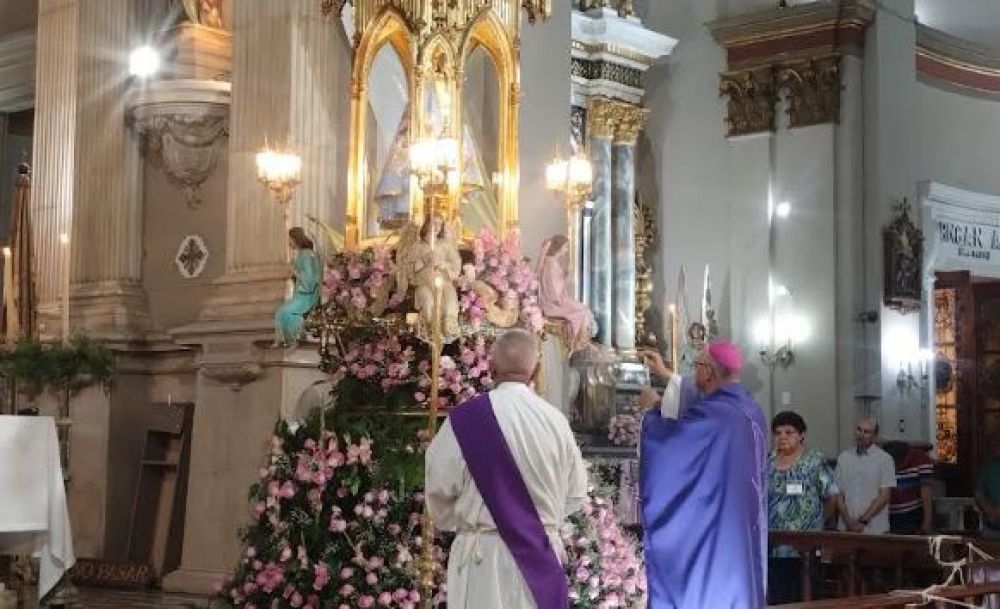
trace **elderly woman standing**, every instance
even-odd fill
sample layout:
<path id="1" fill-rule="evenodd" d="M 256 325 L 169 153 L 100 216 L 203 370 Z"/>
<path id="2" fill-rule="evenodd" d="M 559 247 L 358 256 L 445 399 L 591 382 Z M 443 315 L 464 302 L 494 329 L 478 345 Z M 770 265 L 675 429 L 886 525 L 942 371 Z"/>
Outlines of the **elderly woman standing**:
<path id="1" fill-rule="evenodd" d="M 773 451 L 769 458 L 769 479 L 768 502 L 769 526 L 770 530 L 822 531 L 825 505 L 833 502 L 839 490 L 822 453 L 805 446 L 806 423 L 796 412 L 785 411 L 777 414 L 772 421 Z M 795 550 L 786 546 L 770 548 L 769 561 L 768 603 L 773 605 L 801 601 L 801 558 Z"/>

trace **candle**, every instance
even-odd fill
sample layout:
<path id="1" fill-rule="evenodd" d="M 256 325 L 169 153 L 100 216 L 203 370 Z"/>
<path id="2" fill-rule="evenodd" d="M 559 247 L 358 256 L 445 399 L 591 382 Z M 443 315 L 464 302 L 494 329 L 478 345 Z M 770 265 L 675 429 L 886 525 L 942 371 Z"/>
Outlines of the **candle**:
<path id="1" fill-rule="evenodd" d="M 62 288 L 61 312 L 62 340 L 64 345 L 69 344 L 69 327 L 70 323 L 69 308 L 70 284 L 70 242 L 68 233 L 63 233 L 59 236 L 63 257 L 63 262 L 62 277 L 63 281 Z"/>
<path id="2" fill-rule="evenodd" d="M 12 252 L 10 247 L 3 247 L 4 262 L 3 281 L 3 290 L 5 310 L 6 328 L 6 333 L 5 338 L 8 343 L 12 343 L 14 339 L 13 305 L 14 299 L 13 300 L 12 260 Z"/>
<path id="3" fill-rule="evenodd" d="M 670 328 L 671 365 L 674 370 L 678 369 L 679 348 L 677 326 L 677 309 L 675 304 L 671 303 L 669 306 Z"/>

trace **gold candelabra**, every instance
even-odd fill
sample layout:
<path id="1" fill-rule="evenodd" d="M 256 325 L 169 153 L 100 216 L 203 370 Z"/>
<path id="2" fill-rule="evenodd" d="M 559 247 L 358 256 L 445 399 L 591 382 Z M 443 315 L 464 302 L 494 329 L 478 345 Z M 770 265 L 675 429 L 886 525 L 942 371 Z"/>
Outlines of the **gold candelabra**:
<path id="1" fill-rule="evenodd" d="M 434 228 L 434 216 L 448 209 L 449 205 L 441 205 L 442 201 L 447 202 L 452 195 L 457 177 L 459 146 L 457 138 L 441 137 L 415 141 L 410 147 L 410 158 L 411 170 L 425 199 L 425 212 L 431 225 L 429 246 L 433 255 L 437 239 L 437 232 Z M 433 283 L 433 297 L 430 347 L 431 351 L 429 402 L 427 429 L 428 441 L 432 440 L 437 430 L 439 414 L 440 362 L 443 341 L 441 323 L 441 302 L 444 277 L 435 272 Z M 433 593 L 438 567 L 434 550 L 434 525 L 425 499 L 421 530 L 423 544 L 420 565 L 420 583 L 423 591 L 422 604 L 425 609 L 433 607 Z"/>

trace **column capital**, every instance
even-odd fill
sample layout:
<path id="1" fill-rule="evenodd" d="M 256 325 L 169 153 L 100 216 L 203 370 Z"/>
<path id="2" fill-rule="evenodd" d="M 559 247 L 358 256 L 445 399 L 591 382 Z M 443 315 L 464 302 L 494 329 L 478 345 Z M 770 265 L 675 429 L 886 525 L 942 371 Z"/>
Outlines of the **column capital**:
<path id="1" fill-rule="evenodd" d="M 650 111 L 638 105 L 603 97 L 591 98 L 587 114 L 588 126 L 587 132 L 589 136 L 594 137 L 613 138 L 616 144 L 627 143 L 635 143 Z"/>

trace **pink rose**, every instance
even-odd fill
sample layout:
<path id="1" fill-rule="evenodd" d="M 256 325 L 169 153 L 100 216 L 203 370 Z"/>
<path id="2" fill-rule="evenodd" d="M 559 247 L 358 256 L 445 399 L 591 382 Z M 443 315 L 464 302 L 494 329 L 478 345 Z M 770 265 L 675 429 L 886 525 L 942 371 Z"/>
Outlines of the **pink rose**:
<path id="1" fill-rule="evenodd" d="M 374 605 L 375 601 L 374 597 L 368 595 L 364 595 L 359 598 L 358 602 L 360 607 L 364 609 L 368 609 Z"/>

